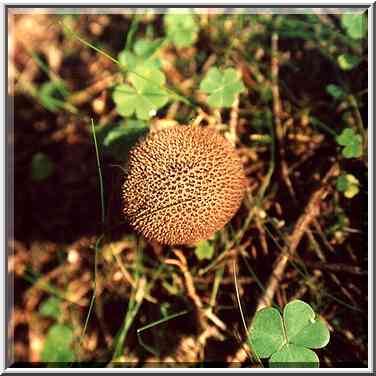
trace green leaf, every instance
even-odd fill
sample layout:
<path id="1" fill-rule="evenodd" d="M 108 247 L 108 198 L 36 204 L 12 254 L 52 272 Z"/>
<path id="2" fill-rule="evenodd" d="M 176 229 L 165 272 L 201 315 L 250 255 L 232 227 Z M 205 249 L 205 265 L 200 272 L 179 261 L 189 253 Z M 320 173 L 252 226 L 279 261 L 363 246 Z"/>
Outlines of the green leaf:
<path id="1" fill-rule="evenodd" d="M 345 197 L 350 199 L 354 197 L 355 195 L 359 193 L 359 182 L 357 178 L 354 175 L 350 174 L 344 174 L 346 175 L 342 175 L 337 178 L 336 187 L 338 191 L 343 192 Z"/>
<path id="2" fill-rule="evenodd" d="M 141 59 L 131 52 L 127 50 L 124 50 L 119 53 L 118 58 L 119 62 L 127 69 L 125 70 L 132 70 L 136 67 L 138 66 L 141 61 Z"/>
<path id="3" fill-rule="evenodd" d="M 343 192 L 347 190 L 349 185 L 348 181 L 346 177 L 346 175 L 342 175 L 338 177 L 336 183 L 336 188 L 339 192 Z"/>
<path id="4" fill-rule="evenodd" d="M 64 107 L 65 103 L 64 100 L 69 94 L 68 90 L 62 81 L 50 81 L 41 85 L 39 92 L 39 98 L 43 106 L 49 110 L 55 112 Z"/>
<path id="5" fill-rule="evenodd" d="M 284 309 L 283 315 L 287 338 L 288 338 L 288 343 L 299 345 L 310 348 L 320 348 L 325 346 L 329 341 L 329 332 L 326 326 L 323 322 L 316 319 L 314 310 L 305 302 L 298 300 L 294 300 L 286 305 Z"/>
<path id="6" fill-rule="evenodd" d="M 164 22 L 166 33 L 169 39 L 179 48 L 184 47 L 188 47 L 195 43 L 197 39 L 199 28 L 195 18 L 191 12 L 186 13 L 188 14 L 174 13 L 170 12 L 164 16 Z"/>
<path id="7" fill-rule="evenodd" d="M 245 90 L 245 87 L 236 70 L 232 68 L 228 68 L 222 72 L 217 67 L 212 67 L 208 72 L 205 78 L 200 85 L 200 90 L 208 94 L 210 94 L 208 98 L 208 103 L 212 108 L 231 107 L 237 95 Z"/>
<path id="8" fill-rule="evenodd" d="M 106 127 L 99 131 L 99 137 L 102 142 L 104 148 L 104 152 L 107 153 L 116 159 L 121 161 L 125 161 L 127 159 L 128 153 L 130 150 L 141 137 L 145 136 L 149 129 L 149 127 L 144 121 L 129 119 L 126 124 L 118 125 L 120 126 L 110 127 L 106 126 Z"/>
<path id="9" fill-rule="evenodd" d="M 51 317 L 57 319 L 59 318 L 61 313 L 60 304 L 60 299 L 59 299 L 55 297 L 50 297 L 42 303 L 39 309 L 39 313 L 43 316 L 47 317 Z"/>
<path id="10" fill-rule="evenodd" d="M 356 14 L 346 13 L 341 16 L 341 23 L 344 28 L 349 36 L 354 39 L 360 39 L 364 37 L 366 35 L 367 31 L 367 20 L 364 14 Z"/>
<path id="11" fill-rule="evenodd" d="M 73 352 L 70 347 L 73 340 L 73 331 L 69 326 L 65 325 L 55 324 L 48 331 L 41 356 L 42 361 L 50 363 L 51 362 L 65 363 L 74 361 L 75 357 Z"/>
<path id="12" fill-rule="evenodd" d="M 336 140 L 339 145 L 344 146 L 344 148 L 342 151 L 342 155 L 346 158 L 359 158 L 362 154 L 362 137 L 354 132 L 352 128 L 345 128 L 339 136 L 336 137 Z"/>
<path id="13" fill-rule="evenodd" d="M 161 67 L 161 63 L 154 55 L 163 43 L 163 39 L 157 39 L 153 41 L 146 39 L 139 39 L 135 44 L 133 48 L 133 53 L 128 50 L 124 50 L 119 53 L 118 58 L 119 62 L 124 65 L 126 69 L 131 71 L 142 66 L 159 69 Z"/>
<path id="14" fill-rule="evenodd" d="M 302 301 L 298 300 L 295 300 L 286 304 L 283 313 L 283 317 L 285 325 L 287 338 L 288 338 L 289 342 L 306 326 L 315 318 L 315 314 L 313 310 L 310 305 Z"/>
<path id="15" fill-rule="evenodd" d="M 360 58 L 350 54 L 341 54 L 338 58 L 337 60 L 339 65 L 341 69 L 346 70 L 344 71 L 350 70 L 357 66 L 360 62 L 361 60 Z"/>
<path id="16" fill-rule="evenodd" d="M 252 348 L 260 358 L 266 358 L 271 357 L 269 361 L 270 365 L 276 367 L 307 367 L 318 366 L 319 362 L 318 358 L 315 353 L 307 348 L 322 348 L 328 344 L 330 337 L 329 331 L 326 325 L 322 320 L 317 318 L 311 307 L 305 302 L 298 300 L 294 300 L 286 305 L 283 312 L 283 320 L 278 310 L 274 308 L 264 308 L 256 313 L 251 325 L 249 335 L 249 340 Z"/>
<path id="17" fill-rule="evenodd" d="M 265 308 L 257 311 L 250 327 L 249 338 L 252 348 L 260 358 L 267 358 L 280 349 L 282 345 L 286 343 L 286 339 L 284 333 L 282 318 L 278 310 L 274 308 Z"/>
<path id="18" fill-rule="evenodd" d="M 54 164 L 46 154 L 40 152 L 35 154 L 32 158 L 31 165 L 31 178 L 35 181 L 42 181 L 48 178 L 53 172 L 55 168 Z"/>
<path id="19" fill-rule="evenodd" d="M 333 84 L 330 84 L 326 86 L 326 92 L 330 95 L 335 99 L 340 99 L 345 96 L 345 93 L 342 88 L 338 86 Z"/>
<path id="20" fill-rule="evenodd" d="M 269 360 L 269 365 L 272 367 L 291 367 L 298 368 L 303 367 L 308 368 L 319 367 L 319 360 L 316 354 L 312 350 L 299 346 L 292 344 L 285 344 L 281 350 L 273 354 Z"/>
<path id="21" fill-rule="evenodd" d="M 208 259 L 211 260 L 214 254 L 214 248 L 212 244 L 209 241 L 205 240 L 206 241 L 201 241 L 197 243 L 195 250 L 195 254 L 198 259 L 201 260 Z"/>
<path id="22" fill-rule="evenodd" d="M 293 338 L 289 338 L 289 343 L 293 344 L 298 345 L 312 349 L 317 349 L 325 347 L 328 343 L 330 339 L 330 333 L 326 325 L 321 319 L 315 318 L 306 326 Z"/>
<path id="23" fill-rule="evenodd" d="M 143 39 L 139 39 L 135 44 L 133 49 L 136 55 L 145 59 L 149 59 L 151 57 L 156 53 L 163 43 L 164 39 L 160 38 L 152 41 L 153 40 Z"/>
<path id="24" fill-rule="evenodd" d="M 117 85 L 114 91 L 113 97 L 118 113 L 123 116 L 128 117 L 135 113 L 138 119 L 147 120 L 151 117 L 156 115 L 158 109 L 165 105 L 168 102 L 169 98 L 167 91 L 163 87 L 166 80 L 164 74 L 160 70 L 150 67 L 143 66 L 135 68 L 134 72 L 129 74 L 129 79 L 133 86 L 126 84 Z"/>

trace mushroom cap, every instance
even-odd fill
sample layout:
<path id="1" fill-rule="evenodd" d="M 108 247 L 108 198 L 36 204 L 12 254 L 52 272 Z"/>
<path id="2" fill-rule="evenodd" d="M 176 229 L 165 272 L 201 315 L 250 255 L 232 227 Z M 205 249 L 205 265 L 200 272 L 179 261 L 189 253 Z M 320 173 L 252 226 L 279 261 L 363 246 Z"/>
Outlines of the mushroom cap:
<path id="1" fill-rule="evenodd" d="M 131 225 L 146 238 L 164 244 L 175 245 L 190 244 L 209 238 L 226 224 L 238 210 L 245 192 L 246 180 L 241 162 L 235 150 L 227 140 L 213 130 L 206 128 L 195 128 L 188 126 L 174 126 L 164 130 L 148 134 L 145 139 L 137 144 L 129 153 L 123 190 L 124 213 Z"/>

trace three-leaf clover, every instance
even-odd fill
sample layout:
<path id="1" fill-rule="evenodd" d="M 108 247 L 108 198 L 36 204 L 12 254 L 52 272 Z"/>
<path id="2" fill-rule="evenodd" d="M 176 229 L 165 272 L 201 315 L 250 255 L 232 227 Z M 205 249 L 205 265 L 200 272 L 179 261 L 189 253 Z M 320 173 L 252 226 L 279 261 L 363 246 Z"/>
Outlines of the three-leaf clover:
<path id="1" fill-rule="evenodd" d="M 197 39 L 199 27 L 194 17 L 191 13 L 183 14 L 175 13 L 171 13 L 164 15 L 164 21 L 166 32 L 168 37 L 178 48 L 191 46 Z"/>
<path id="2" fill-rule="evenodd" d="M 200 85 L 200 90 L 210 95 L 207 100 L 209 105 L 214 108 L 231 107 L 237 95 L 245 90 L 245 87 L 237 71 L 232 68 L 228 68 L 221 72 L 217 67 L 212 67 L 207 73 L 205 78 Z"/>
<path id="3" fill-rule="evenodd" d="M 339 192 L 343 192 L 345 197 L 350 199 L 354 197 L 355 195 L 359 193 L 359 181 L 354 175 L 350 174 L 345 174 L 338 177 L 336 183 L 336 187 Z"/>
<path id="4" fill-rule="evenodd" d="M 317 349 L 325 347 L 328 343 L 330 338 L 330 333 L 325 323 L 316 316 L 309 304 L 299 300 L 293 300 L 284 307 L 282 319 L 280 312 L 275 308 L 265 308 L 260 310 L 256 313 L 251 325 L 249 335 L 249 340 L 253 350 L 261 358 L 269 358 L 269 364 L 274 367 L 318 367 L 319 361 L 317 354 L 310 349 Z"/>
<path id="5" fill-rule="evenodd" d="M 354 132 L 352 128 L 345 128 L 339 136 L 337 136 L 336 140 L 338 144 L 344 147 L 342 151 L 342 155 L 346 158 L 359 158 L 362 154 L 362 137 Z"/>
<path id="6" fill-rule="evenodd" d="M 200 260 L 208 259 L 211 260 L 214 254 L 214 248 L 212 244 L 209 241 L 205 240 L 203 241 L 201 241 L 196 244 L 195 253 L 196 257 Z"/>
<path id="7" fill-rule="evenodd" d="M 166 80 L 165 75 L 159 70 L 151 67 L 141 66 L 136 68 L 133 72 L 129 74 L 129 80 L 133 86 L 126 84 L 121 84 L 116 87 L 113 94 L 113 99 L 116 104 L 116 107 L 119 114 L 123 116 L 128 117 L 135 113 L 138 119 L 147 120 L 151 117 L 156 115 L 157 110 L 163 106 L 168 102 L 169 98 L 167 91 L 163 88 Z"/>
<path id="8" fill-rule="evenodd" d="M 354 39 L 359 39 L 363 38 L 366 34 L 367 30 L 367 26 L 366 17 L 362 14 L 346 13 L 348 14 L 343 14 L 341 17 L 341 23 L 344 28 L 349 36 Z"/>

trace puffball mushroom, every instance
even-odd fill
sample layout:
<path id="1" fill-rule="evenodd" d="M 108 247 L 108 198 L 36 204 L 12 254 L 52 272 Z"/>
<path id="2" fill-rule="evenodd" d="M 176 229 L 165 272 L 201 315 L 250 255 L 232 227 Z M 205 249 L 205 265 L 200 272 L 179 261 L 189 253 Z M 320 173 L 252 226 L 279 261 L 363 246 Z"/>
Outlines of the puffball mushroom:
<path id="1" fill-rule="evenodd" d="M 123 186 L 123 197 L 124 213 L 131 225 L 147 239 L 156 241 L 162 244 L 175 245 L 191 244 L 209 238 L 229 221 L 239 208 L 245 191 L 246 181 L 241 162 L 234 148 L 226 139 L 212 129 L 186 126 L 174 126 L 163 130 L 150 133 L 129 152 L 125 180 Z"/>

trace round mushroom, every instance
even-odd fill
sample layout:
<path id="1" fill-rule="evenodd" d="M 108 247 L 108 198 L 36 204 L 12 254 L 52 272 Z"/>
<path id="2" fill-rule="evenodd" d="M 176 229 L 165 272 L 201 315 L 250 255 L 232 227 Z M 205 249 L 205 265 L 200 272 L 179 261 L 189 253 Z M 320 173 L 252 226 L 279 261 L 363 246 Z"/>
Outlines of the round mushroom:
<path id="1" fill-rule="evenodd" d="M 242 165 L 236 151 L 226 139 L 213 130 L 206 128 L 195 128 L 188 126 L 174 126 L 167 129 L 149 134 L 130 151 L 126 168 L 127 172 L 123 186 L 123 197 L 124 213 L 131 225 L 146 238 L 163 244 L 176 245 L 190 244 L 209 238 L 226 224 L 238 210 L 245 192 L 246 180 Z"/>

